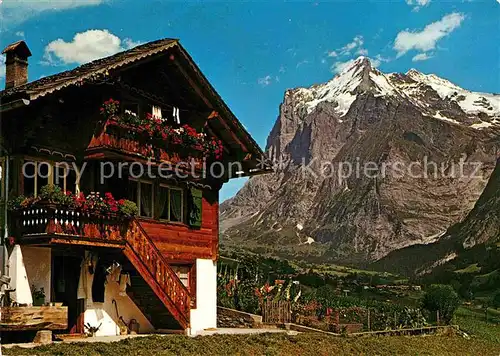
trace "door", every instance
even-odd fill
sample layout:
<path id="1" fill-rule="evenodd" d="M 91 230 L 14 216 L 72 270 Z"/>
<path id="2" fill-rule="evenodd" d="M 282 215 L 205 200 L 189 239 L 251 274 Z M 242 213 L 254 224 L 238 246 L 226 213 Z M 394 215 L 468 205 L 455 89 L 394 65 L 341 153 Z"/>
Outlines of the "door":
<path id="1" fill-rule="evenodd" d="M 77 294 L 80 271 L 80 267 L 82 259 L 80 257 L 63 255 L 55 255 L 53 259 L 53 276 L 52 280 L 53 300 L 55 302 L 62 302 L 64 306 L 68 306 L 68 333 L 83 333 L 83 309 L 84 305 L 83 300 L 77 300 Z"/>

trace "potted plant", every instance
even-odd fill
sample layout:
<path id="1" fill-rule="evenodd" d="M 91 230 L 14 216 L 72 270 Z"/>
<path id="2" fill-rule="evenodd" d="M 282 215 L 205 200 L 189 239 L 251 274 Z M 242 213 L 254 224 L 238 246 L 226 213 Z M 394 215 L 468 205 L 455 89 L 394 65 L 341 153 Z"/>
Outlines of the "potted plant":
<path id="1" fill-rule="evenodd" d="M 42 287 L 39 289 L 37 289 L 33 284 L 32 286 L 32 290 L 33 306 L 43 306 L 45 303 L 45 295 L 44 288 Z"/>

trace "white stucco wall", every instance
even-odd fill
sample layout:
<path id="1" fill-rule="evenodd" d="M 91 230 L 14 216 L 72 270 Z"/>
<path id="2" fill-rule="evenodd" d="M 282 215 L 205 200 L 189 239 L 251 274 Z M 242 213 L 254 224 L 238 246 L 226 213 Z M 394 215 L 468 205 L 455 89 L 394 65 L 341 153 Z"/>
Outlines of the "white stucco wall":
<path id="1" fill-rule="evenodd" d="M 139 333 L 150 333 L 155 329 L 139 309 L 133 302 L 128 295 L 123 296 L 119 295 L 119 283 L 112 281 L 108 281 L 105 285 L 105 296 L 104 303 L 95 303 L 91 301 L 86 302 L 87 306 L 84 316 L 84 323 L 96 327 L 102 323 L 101 327 L 96 334 L 96 336 L 107 336 L 120 335 L 120 324 L 115 307 L 112 301 L 116 300 L 118 307 L 118 312 L 128 325 L 131 319 L 136 319 L 140 326 Z"/>
<path id="2" fill-rule="evenodd" d="M 23 246 L 21 248 L 30 288 L 33 284 L 37 290 L 38 289 L 43 288 L 46 296 L 45 302 L 51 302 L 51 248 Z"/>
<path id="3" fill-rule="evenodd" d="M 8 274 L 11 278 L 9 285 L 11 289 L 16 289 L 10 295 L 13 302 L 17 302 L 19 304 L 26 304 L 31 305 L 33 302 L 30 286 L 30 280 L 29 282 L 25 266 L 25 263 L 20 245 L 15 245 L 9 256 L 8 263 Z"/>
<path id="4" fill-rule="evenodd" d="M 192 309 L 190 315 L 190 322 L 191 326 L 190 331 L 190 335 L 195 335 L 199 332 L 209 328 L 216 328 L 217 320 L 217 269 L 216 262 L 206 259 L 196 259 L 196 309 Z"/>

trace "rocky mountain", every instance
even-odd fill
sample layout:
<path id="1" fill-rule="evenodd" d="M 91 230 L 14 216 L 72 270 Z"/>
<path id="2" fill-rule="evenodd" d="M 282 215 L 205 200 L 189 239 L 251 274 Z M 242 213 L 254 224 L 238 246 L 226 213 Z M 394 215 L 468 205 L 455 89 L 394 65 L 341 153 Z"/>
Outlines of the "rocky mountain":
<path id="1" fill-rule="evenodd" d="M 373 67 L 367 58 L 361 57 L 327 83 L 286 91 L 277 120 L 267 140 L 266 152 L 274 164 L 275 173 L 251 178 L 236 196 L 221 205 L 222 244 L 227 247 L 243 247 L 259 252 L 320 261 L 363 263 L 379 260 L 393 251 L 414 245 L 433 243 L 445 235 L 448 228 L 464 219 L 471 210 L 483 191 L 494 167 L 499 148 L 500 96 L 468 91 L 432 74 L 427 75 L 412 69 L 405 74 L 397 73 L 385 74 Z"/>
<path id="2" fill-rule="evenodd" d="M 372 265 L 376 269 L 401 273 L 406 275 L 423 276 L 431 274 L 438 274 L 449 269 L 453 272 L 470 265 L 475 264 L 484 269 L 500 269 L 500 157 L 486 187 L 474 207 L 465 218 L 465 219 L 449 228 L 439 241 L 430 244 L 416 245 L 403 249 L 394 251 Z M 492 261 L 491 255 L 496 258 Z"/>

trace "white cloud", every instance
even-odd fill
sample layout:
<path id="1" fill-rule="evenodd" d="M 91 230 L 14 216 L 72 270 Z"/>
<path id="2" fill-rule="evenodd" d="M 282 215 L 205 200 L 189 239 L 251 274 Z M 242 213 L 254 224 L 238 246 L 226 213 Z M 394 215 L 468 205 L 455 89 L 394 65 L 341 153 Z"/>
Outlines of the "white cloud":
<path id="1" fill-rule="evenodd" d="M 357 55 L 364 56 L 368 55 L 368 50 L 364 48 L 359 48 L 356 53 Z"/>
<path id="2" fill-rule="evenodd" d="M 21 23 L 37 15 L 42 12 L 49 11 L 58 11 L 78 7 L 99 5 L 110 0 L 56 0 L 58 1 L 51 0 L 2 0 L 0 7 L 0 19 L 1 27 L 5 27 Z"/>
<path id="3" fill-rule="evenodd" d="M 267 86 L 271 84 L 272 83 L 272 79 L 271 75 L 265 75 L 267 76 L 258 79 L 258 84 L 262 85 L 263 86 Z"/>
<path id="4" fill-rule="evenodd" d="M 336 57 L 349 55 L 356 49 L 358 49 L 358 51 L 366 51 L 367 53 L 367 50 L 362 48 L 362 47 L 364 43 L 364 39 L 362 35 L 358 35 L 354 37 L 352 41 L 348 43 L 344 46 L 335 50 L 327 52 L 328 57 L 336 58 Z"/>
<path id="5" fill-rule="evenodd" d="M 460 26 L 465 17 L 462 13 L 452 13 L 445 16 L 440 20 L 428 25 L 421 31 L 408 31 L 410 30 L 401 31 L 397 36 L 394 43 L 394 48 L 398 53 L 398 58 L 411 50 L 418 50 L 425 52 L 435 49 L 437 42 L 444 37 L 451 33 Z"/>
<path id="6" fill-rule="evenodd" d="M 354 63 L 354 59 L 350 59 L 350 60 L 342 62 L 335 62 L 331 67 L 331 71 L 336 74 L 341 72 L 348 68 Z"/>
<path id="7" fill-rule="evenodd" d="M 129 38 L 125 38 L 123 41 L 124 45 L 124 49 L 129 49 L 137 46 L 143 44 L 143 42 L 139 41 L 133 41 L 133 40 Z"/>
<path id="8" fill-rule="evenodd" d="M 25 35 L 24 31 L 17 31 L 15 34 L 16 36 L 24 38 L 25 36 Z"/>
<path id="9" fill-rule="evenodd" d="M 380 66 L 381 62 L 381 60 L 376 58 L 374 59 L 370 59 L 370 60 L 372 67 L 376 68 Z"/>
<path id="10" fill-rule="evenodd" d="M 428 6 L 431 1 L 432 0 L 406 0 L 406 3 L 411 6 L 414 6 L 413 10 L 416 11 L 417 11 L 422 7 Z"/>
<path id="11" fill-rule="evenodd" d="M 296 65 L 296 68 L 298 68 L 303 65 L 306 64 L 310 63 L 309 62 L 308 60 L 301 60 L 303 61 L 299 61 Z"/>
<path id="12" fill-rule="evenodd" d="M 2 55 L 0 55 L 0 79 L 1 79 L 5 77 L 6 70 L 5 65 L 5 57 Z"/>
<path id="13" fill-rule="evenodd" d="M 373 67 L 377 67 L 380 66 L 381 63 L 386 63 L 392 61 L 392 59 L 390 58 L 383 57 L 382 55 L 378 54 L 377 54 L 374 59 L 370 59 Z"/>
<path id="14" fill-rule="evenodd" d="M 45 47 L 44 63 L 53 65 L 75 63 L 80 64 L 111 55 L 130 48 L 139 43 L 127 38 L 123 40 L 106 30 L 89 30 L 75 35 L 72 41 L 66 42 L 62 39 L 58 39 L 51 42 Z"/>
<path id="15" fill-rule="evenodd" d="M 412 61 L 424 61 L 432 58 L 433 56 L 426 53 L 420 53 L 416 55 L 412 58 Z"/>
<path id="16" fill-rule="evenodd" d="M 282 64 L 279 69 L 279 73 L 285 73 L 286 71 L 286 69 Z"/>

